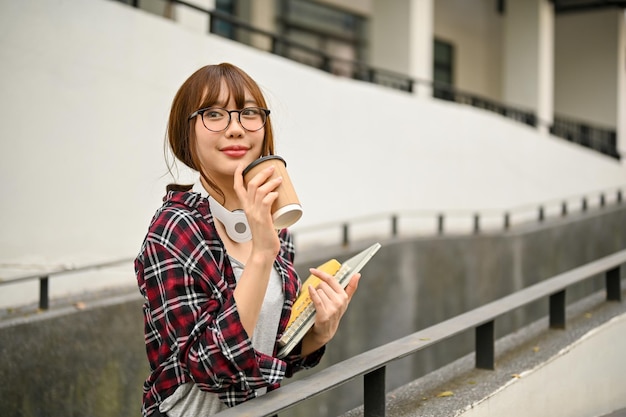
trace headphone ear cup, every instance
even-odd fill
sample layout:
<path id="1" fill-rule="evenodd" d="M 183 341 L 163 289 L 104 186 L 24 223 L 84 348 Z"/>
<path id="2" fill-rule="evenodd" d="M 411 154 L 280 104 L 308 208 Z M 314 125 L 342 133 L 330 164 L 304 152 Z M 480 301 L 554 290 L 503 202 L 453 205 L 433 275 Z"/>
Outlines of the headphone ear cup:
<path id="1" fill-rule="evenodd" d="M 209 205 L 212 215 L 222 223 L 230 239 L 238 243 L 242 243 L 251 240 L 251 231 L 245 214 L 242 210 L 238 210 L 231 212 L 224 207 L 209 195 L 208 197 Z"/>

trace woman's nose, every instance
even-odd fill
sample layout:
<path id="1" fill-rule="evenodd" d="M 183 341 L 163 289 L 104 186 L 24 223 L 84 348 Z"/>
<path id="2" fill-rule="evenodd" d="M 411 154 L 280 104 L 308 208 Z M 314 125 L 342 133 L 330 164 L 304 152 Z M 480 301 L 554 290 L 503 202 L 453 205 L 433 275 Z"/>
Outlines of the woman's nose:
<path id="1" fill-rule="evenodd" d="M 238 119 L 238 118 L 233 115 L 231 117 L 225 133 L 227 137 L 239 137 L 243 136 L 244 132 L 244 130 L 241 124 Z"/>

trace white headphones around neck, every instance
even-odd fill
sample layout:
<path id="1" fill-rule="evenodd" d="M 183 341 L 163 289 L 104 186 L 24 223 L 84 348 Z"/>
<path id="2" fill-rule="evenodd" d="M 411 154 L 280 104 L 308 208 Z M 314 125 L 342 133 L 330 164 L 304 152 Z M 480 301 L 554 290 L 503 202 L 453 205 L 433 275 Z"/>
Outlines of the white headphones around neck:
<path id="1" fill-rule="evenodd" d="M 234 242 L 241 243 L 249 241 L 252 238 L 250 228 L 245 213 L 241 210 L 230 211 L 224 207 L 211 196 L 210 196 L 198 179 L 194 184 L 192 191 L 199 193 L 208 199 L 211 212 L 215 218 L 216 218 L 223 224 L 227 234 Z"/>

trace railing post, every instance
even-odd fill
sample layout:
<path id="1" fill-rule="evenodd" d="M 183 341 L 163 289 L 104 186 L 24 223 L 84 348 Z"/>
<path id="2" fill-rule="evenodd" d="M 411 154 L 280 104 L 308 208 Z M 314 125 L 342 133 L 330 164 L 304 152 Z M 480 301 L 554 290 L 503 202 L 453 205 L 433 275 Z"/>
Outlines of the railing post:
<path id="1" fill-rule="evenodd" d="M 40 287 L 39 308 L 42 310 L 47 310 L 49 307 L 49 276 L 41 276 L 40 279 Z"/>
<path id="2" fill-rule="evenodd" d="M 483 369 L 487 369 L 491 370 L 495 369 L 495 342 L 494 321 L 492 320 L 475 328 L 475 348 L 476 368 Z"/>
<path id="3" fill-rule="evenodd" d="M 565 302 L 566 290 L 561 291 L 551 295 L 549 299 L 549 318 L 550 328 L 557 329 L 565 329 L 566 325 L 566 319 Z"/>
<path id="4" fill-rule="evenodd" d="M 587 199 L 588 198 L 584 197 L 582 199 L 582 210 L 583 212 L 587 211 L 588 206 L 587 201 Z"/>
<path id="5" fill-rule="evenodd" d="M 504 217 L 504 230 L 509 230 L 510 226 L 510 214 L 507 212 L 505 212 Z"/>
<path id="6" fill-rule="evenodd" d="M 372 68 L 368 68 L 367 70 L 368 78 L 367 82 L 368 81 L 371 83 L 375 83 L 376 81 L 376 71 Z"/>
<path id="7" fill-rule="evenodd" d="M 474 217 L 474 222 L 473 230 L 474 234 L 478 234 L 480 231 L 480 216 L 479 214 L 475 214 Z"/>
<path id="8" fill-rule="evenodd" d="M 563 217 L 567 216 L 568 210 L 567 206 L 567 202 L 563 202 L 561 206 L 561 214 Z"/>
<path id="9" fill-rule="evenodd" d="M 397 215 L 392 215 L 391 220 L 391 229 L 392 237 L 396 237 L 398 233 L 398 219 Z"/>
<path id="10" fill-rule="evenodd" d="M 604 193 L 603 192 L 600 196 L 600 206 L 603 207 L 605 206 L 606 202 Z"/>
<path id="11" fill-rule="evenodd" d="M 623 191 L 619 190 L 617 192 L 617 198 L 616 198 L 618 203 L 621 204 L 623 200 L 622 192 Z"/>
<path id="12" fill-rule="evenodd" d="M 343 246 L 348 246 L 349 244 L 349 224 L 347 223 L 343 223 L 342 228 L 342 242 Z"/>
<path id="13" fill-rule="evenodd" d="M 319 69 L 326 72 L 331 73 L 332 71 L 331 63 L 331 59 L 328 55 L 324 54 L 322 57 L 322 63 L 320 68 Z"/>
<path id="14" fill-rule="evenodd" d="M 606 272 L 605 278 L 606 286 L 606 301 L 621 301 L 622 298 L 621 293 L 621 286 L 620 267 L 618 266 Z"/>
<path id="15" fill-rule="evenodd" d="M 437 219 L 438 227 L 437 225 L 438 234 L 441 235 L 444 233 L 444 216 L 443 214 L 439 214 L 437 217 Z"/>
<path id="16" fill-rule="evenodd" d="M 385 373 L 386 367 L 384 366 L 364 375 L 364 417 L 385 417 Z"/>
<path id="17" fill-rule="evenodd" d="M 544 206 L 539 206 L 538 215 L 538 220 L 539 222 L 543 222 L 545 218 Z"/>

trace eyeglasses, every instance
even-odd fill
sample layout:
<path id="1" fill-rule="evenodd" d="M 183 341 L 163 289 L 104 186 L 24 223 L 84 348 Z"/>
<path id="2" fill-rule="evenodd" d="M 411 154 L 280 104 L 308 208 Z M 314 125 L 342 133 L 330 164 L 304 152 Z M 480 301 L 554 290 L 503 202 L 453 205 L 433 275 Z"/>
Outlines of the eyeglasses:
<path id="1" fill-rule="evenodd" d="M 260 130 L 266 123 L 267 117 L 270 113 L 270 110 L 258 107 L 249 107 L 239 110 L 228 110 L 218 107 L 210 107 L 197 110 L 189 116 L 189 120 L 199 115 L 202 117 L 202 121 L 204 125 L 209 131 L 220 132 L 227 129 L 231 121 L 231 113 L 237 113 L 239 124 L 246 130 L 251 132 Z"/>

